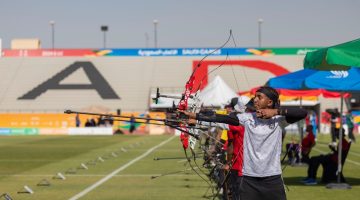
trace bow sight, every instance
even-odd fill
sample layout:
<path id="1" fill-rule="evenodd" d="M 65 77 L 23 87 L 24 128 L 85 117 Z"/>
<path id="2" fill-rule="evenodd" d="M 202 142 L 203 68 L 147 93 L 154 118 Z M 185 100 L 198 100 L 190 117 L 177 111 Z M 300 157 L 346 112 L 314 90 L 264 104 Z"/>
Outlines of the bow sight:
<path id="1" fill-rule="evenodd" d="M 183 113 L 179 112 L 178 111 L 179 108 L 176 106 L 174 100 L 172 106 L 172 107 L 167 109 L 166 112 L 166 119 L 170 120 L 169 123 L 171 125 L 176 126 L 180 126 L 181 124 L 181 122 L 183 122 L 189 119 L 190 118 Z M 155 104 L 158 104 L 159 100 L 160 97 L 165 98 L 176 99 L 180 99 L 178 100 L 183 101 L 185 98 L 185 94 L 181 94 L 183 95 L 181 97 L 172 95 L 164 95 L 160 94 L 159 87 L 158 87 L 156 91 L 156 97 L 152 99 L 155 101 Z M 189 95 L 189 98 L 193 98 L 196 96 L 192 95 Z"/>
<path id="2" fill-rule="evenodd" d="M 177 96 L 169 95 L 165 95 L 161 94 L 160 95 L 159 88 L 158 86 L 156 92 L 156 96 L 155 98 L 151 98 L 155 101 L 155 104 L 159 104 L 158 103 L 160 97 L 166 98 L 177 99 L 183 100 L 185 99 L 185 95 L 183 93 L 181 97 Z M 195 96 L 191 95 L 188 97 L 192 98 Z"/>

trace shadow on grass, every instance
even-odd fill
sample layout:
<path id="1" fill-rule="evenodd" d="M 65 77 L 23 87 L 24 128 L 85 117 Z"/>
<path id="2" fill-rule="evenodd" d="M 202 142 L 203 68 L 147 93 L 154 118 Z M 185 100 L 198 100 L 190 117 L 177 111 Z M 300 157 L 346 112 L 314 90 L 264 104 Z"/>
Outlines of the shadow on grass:
<path id="1" fill-rule="evenodd" d="M 305 178 L 306 177 L 284 177 L 283 180 L 284 178 L 285 185 L 292 186 L 305 186 L 302 182 L 301 184 L 301 180 Z M 356 186 L 360 185 L 360 178 L 357 178 L 345 177 L 347 183 L 351 185 L 352 186 Z M 327 184 L 325 183 L 321 183 L 321 179 L 319 178 L 317 179 L 318 183 L 317 185 L 309 186 L 310 187 L 319 187 L 319 186 L 323 187 Z"/>

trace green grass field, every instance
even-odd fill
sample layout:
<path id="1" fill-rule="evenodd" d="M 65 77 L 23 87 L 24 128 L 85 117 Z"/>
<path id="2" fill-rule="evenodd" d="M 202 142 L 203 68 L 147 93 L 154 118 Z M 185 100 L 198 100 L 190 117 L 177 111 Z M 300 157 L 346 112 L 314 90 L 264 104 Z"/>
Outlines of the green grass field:
<path id="1" fill-rule="evenodd" d="M 146 156 L 143 154 L 172 136 L 123 136 L 0 136 L 0 194 L 7 193 L 14 199 L 31 199 L 35 200 L 50 199 L 87 199 L 91 200 L 122 199 L 128 200 L 147 199 L 165 199 L 180 200 L 203 199 L 208 185 L 194 173 L 190 171 L 161 177 L 154 179 L 149 178 L 152 176 L 188 169 L 183 159 L 164 160 L 154 161 L 154 157 L 183 157 L 184 155 L 178 136 L 161 146 L 157 148 Z M 294 167 L 288 166 L 284 172 L 284 179 L 289 189 L 287 193 L 288 199 L 322 199 L 326 200 L 335 199 L 358 199 L 360 195 L 360 144 L 353 144 L 344 169 L 344 175 L 352 186 L 352 190 L 328 190 L 321 184 L 314 186 L 304 186 L 298 181 L 306 175 L 307 167 Z M 327 141 L 329 141 L 328 136 L 320 135 L 316 146 L 312 153 L 314 155 L 324 152 L 328 152 Z M 26 185 L 33 190 L 34 194 L 17 193 Z M 49 186 L 36 186 L 44 179 L 52 185 Z M 53 178 L 59 172 L 66 176 L 65 180 Z M 124 166 L 130 162 L 134 162 L 137 157 L 138 161 L 126 168 Z M 82 162 L 89 168 L 83 170 L 80 166 Z M 321 166 L 318 175 L 319 179 L 321 174 Z M 128 151 L 124 152 L 120 148 L 124 148 Z M 104 162 L 100 161 L 99 157 L 103 158 Z M 114 151 L 116 155 L 111 155 Z"/>

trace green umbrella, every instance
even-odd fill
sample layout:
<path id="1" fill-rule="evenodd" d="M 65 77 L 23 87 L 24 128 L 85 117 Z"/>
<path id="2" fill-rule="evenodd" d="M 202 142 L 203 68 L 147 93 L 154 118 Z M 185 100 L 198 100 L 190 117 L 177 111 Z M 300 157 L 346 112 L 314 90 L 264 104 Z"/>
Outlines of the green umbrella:
<path id="1" fill-rule="evenodd" d="M 304 69 L 329 70 L 346 70 L 353 66 L 360 67 L 360 39 L 358 39 L 326 48 L 319 49 L 319 50 L 307 53 L 304 62 Z"/>

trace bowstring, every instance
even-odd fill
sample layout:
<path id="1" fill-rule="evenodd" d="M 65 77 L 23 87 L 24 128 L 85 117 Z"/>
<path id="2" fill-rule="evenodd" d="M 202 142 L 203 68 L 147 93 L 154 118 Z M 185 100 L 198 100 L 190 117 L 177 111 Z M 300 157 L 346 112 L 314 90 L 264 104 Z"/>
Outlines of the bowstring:
<path id="1" fill-rule="evenodd" d="M 215 52 L 223 48 L 230 40 L 231 38 L 232 32 L 230 29 L 230 33 L 229 36 L 224 44 L 223 44 L 219 47 L 215 49 L 202 58 L 199 62 L 195 68 L 192 72 L 191 76 L 190 76 L 188 81 L 187 82 L 188 85 L 190 82 L 194 77 L 193 77 L 198 68 L 200 68 L 200 67 L 202 63 L 207 57 L 211 55 Z M 195 173 L 202 179 L 211 187 L 213 186 L 197 172 L 192 166 L 188 157 L 187 152 L 185 146 L 184 148 L 185 156 L 189 164 Z M 201 85 L 198 86 L 196 93 L 199 90 Z M 218 67 L 216 68 L 222 67 L 223 63 Z M 195 161 L 196 165 L 198 164 Z M 180 100 L 179 104 L 180 106 L 180 102 L 181 102 Z M 195 153 L 194 156 L 196 157 Z M 205 172 L 204 174 L 206 175 Z M 192 89 L 191 87 L 190 89 Z M 202 81 L 201 82 L 202 84 Z"/>
<path id="2" fill-rule="evenodd" d="M 240 92 L 240 88 L 236 77 L 235 74 L 232 63 L 231 62 L 231 67 L 234 79 L 235 79 L 236 84 L 238 92 Z M 244 68 L 242 66 L 241 68 L 242 74 L 244 75 L 247 86 L 248 87 L 250 87 L 249 81 L 246 73 Z M 233 43 L 235 47 L 235 48 L 239 48 L 238 47 L 233 34 L 231 35 Z M 239 56 L 239 61 L 241 60 L 240 57 L 240 53 Z"/>

